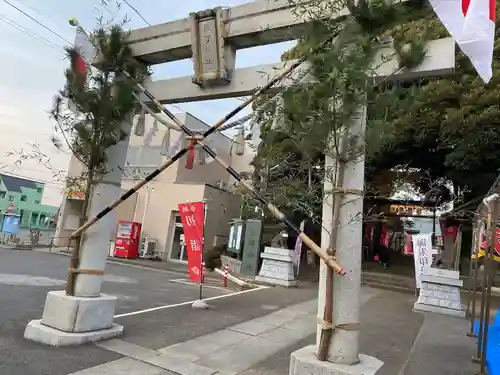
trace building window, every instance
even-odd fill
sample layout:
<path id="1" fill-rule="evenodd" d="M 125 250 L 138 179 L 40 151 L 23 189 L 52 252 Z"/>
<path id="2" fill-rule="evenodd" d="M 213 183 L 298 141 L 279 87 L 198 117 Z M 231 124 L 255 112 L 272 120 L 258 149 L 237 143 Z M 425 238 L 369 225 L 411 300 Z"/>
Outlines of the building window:
<path id="1" fill-rule="evenodd" d="M 9 202 L 13 202 L 14 200 L 14 196 L 13 195 L 9 195 L 8 198 Z"/>
<path id="2" fill-rule="evenodd" d="M 6 192 L 2 192 L 4 191 L 0 192 L 0 199 L 5 199 L 6 195 Z"/>
<path id="3" fill-rule="evenodd" d="M 39 200 L 35 200 L 35 204 L 40 204 L 40 201 Z"/>
<path id="4" fill-rule="evenodd" d="M 180 216 L 179 212 L 174 212 L 174 214 L 175 222 L 176 226 L 181 226 L 182 228 L 182 223 L 181 214 Z"/>
<path id="5" fill-rule="evenodd" d="M 37 190 L 38 193 L 42 193 L 42 188 L 38 187 Z"/>
<path id="6" fill-rule="evenodd" d="M 21 195 L 20 201 L 21 200 L 23 202 L 25 202 L 27 200 L 27 196 L 25 195 Z"/>
<path id="7" fill-rule="evenodd" d="M 20 210 L 21 220 L 21 225 L 24 226 L 29 226 L 30 222 L 30 217 L 31 212 L 28 210 Z"/>

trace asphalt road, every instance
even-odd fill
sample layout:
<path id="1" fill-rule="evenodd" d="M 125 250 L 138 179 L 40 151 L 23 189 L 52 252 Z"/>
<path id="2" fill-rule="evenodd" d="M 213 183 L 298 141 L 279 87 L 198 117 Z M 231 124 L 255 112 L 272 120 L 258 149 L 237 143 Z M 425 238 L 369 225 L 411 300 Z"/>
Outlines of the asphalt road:
<path id="1" fill-rule="evenodd" d="M 32 251 L 0 250 L 0 375 L 63 375 L 119 358 L 116 354 L 99 348 L 93 345 L 77 348 L 51 348 L 22 339 L 26 324 L 33 319 L 41 319 L 47 291 L 64 289 L 68 257 Z M 125 266 L 108 264 L 102 292 L 118 296 L 116 314 L 125 314 L 155 307 L 176 304 L 198 299 L 198 286 L 173 281 L 181 278 L 180 274 L 149 271 Z M 219 296 L 233 292 L 214 288 L 205 288 L 204 295 L 208 297 Z M 129 318 L 132 322 L 141 320 L 141 316 L 137 315 L 133 318 Z"/>
<path id="2" fill-rule="evenodd" d="M 125 326 L 123 340 L 152 348 L 159 348 L 218 330 L 271 312 L 286 306 L 316 298 L 316 289 L 294 289 L 270 288 L 240 294 L 233 290 L 227 290 L 213 284 L 204 289 L 204 297 L 216 297 L 210 303 L 212 309 L 205 311 L 191 309 L 189 302 L 198 299 L 198 286 L 186 283 L 182 274 L 165 272 L 108 263 L 102 292 L 117 296 L 116 322 Z M 41 318 L 47 291 L 64 290 L 68 257 L 35 251 L 17 250 L 0 250 L 0 375 L 64 375 L 120 358 L 120 355 L 92 345 L 69 348 L 54 348 L 22 339 L 27 322 Z"/>

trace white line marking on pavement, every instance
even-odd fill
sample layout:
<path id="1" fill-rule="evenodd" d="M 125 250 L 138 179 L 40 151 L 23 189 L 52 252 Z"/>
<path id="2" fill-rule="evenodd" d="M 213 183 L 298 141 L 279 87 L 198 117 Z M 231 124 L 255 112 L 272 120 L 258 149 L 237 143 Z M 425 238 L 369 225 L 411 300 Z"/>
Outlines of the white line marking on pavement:
<path id="1" fill-rule="evenodd" d="M 184 306 L 192 304 L 199 300 L 193 300 L 189 301 L 175 304 L 160 306 L 152 308 L 137 311 L 133 312 L 115 315 L 114 318 L 118 318 L 132 316 L 145 313 L 157 311 L 170 308 Z M 243 294 L 265 289 L 270 288 L 266 286 L 261 286 L 254 289 L 250 289 L 236 292 L 219 296 L 216 296 L 203 299 L 205 301 L 210 301 L 229 297 Z"/>
<path id="2" fill-rule="evenodd" d="M 200 287 L 199 286 L 199 284 L 183 279 L 172 279 L 168 281 L 172 282 L 192 286 Z M 231 290 L 227 288 L 210 285 L 207 285 L 205 282 L 203 285 L 203 288 L 210 288 L 223 291 L 227 293 L 227 292 L 231 292 Z"/>

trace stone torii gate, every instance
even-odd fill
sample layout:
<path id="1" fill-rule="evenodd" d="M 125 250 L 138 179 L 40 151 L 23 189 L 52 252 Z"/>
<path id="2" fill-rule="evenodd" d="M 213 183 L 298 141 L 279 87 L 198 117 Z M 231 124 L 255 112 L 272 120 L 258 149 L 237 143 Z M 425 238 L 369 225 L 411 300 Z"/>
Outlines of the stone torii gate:
<path id="1" fill-rule="evenodd" d="M 236 52 L 239 49 L 296 39 L 302 35 L 307 21 L 296 18 L 289 0 L 259 0 L 232 8 L 217 8 L 191 14 L 189 18 L 132 31 L 129 38 L 135 57 L 149 64 L 158 64 L 193 57 L 194 63 L 194 76 L 155 81 L 148 85 L 148 90 L 163 104 L 245 96 L 255 92 L 256 86 L 265 86 L 270 76 L 277 76 L 288 68 L 293 62 L 273 64 L 235 70 Z M 361 224 L 359 220 L 351 221 L 352 213 L 362 212 L 362 197 L 346 194 L 340 213 L 340 222 L 336 254 L 348 274 L 335 280 L 334 287 L 335 302 L 332 319 L 336 324 L 351 324 L 359 321 L 361 268 Z M 293 354 L 291 374 L 310 374 L 312 370 L 323 373 L 335 373 L 341 363 L 345 373 L 368 373 L 377 371 L 381 364 L 379 360 L 359 355 L 359 331 L 338 329 L 334 334 L 327 362 L 318 362 L 315 357 L 316 347 L 307 347 Z M 386 61 L 375 68 L 377 77 L 408 79 L 451 72 L 454 67 L 455 48 L 452 39 L 430 41 L 426 59 L 422 65 L 403 74 L 394 74 L 400 70 L 395 59 Z M 80 279 L 89 281 L 81 284 L 84 292 L 80 295 L 92 297 L 85 300 L 89 309 L 106 310 L 104 315 L 112 317 L 114 307 L 112 299 L 98 301 L 103 275 L 80 275 Z M 349 182 L 344 187 L 362 192 L 364 180 L 364 159 L 347 162 L 344 180 Z M 88 253 L 82 255 L 82 263 L 90 269 L 104 269 L 107 254 L 106 243 L 91 248 Z M 325 301 L 326 266 L 322 261 L 318 302 L 318 319 L 322 321 Z M 87 317 L 88 322 L 77 332 L 86 333 L 103 327 L 100 317 Z M 357 134 L 364 134 L 366 108 L 361 108 L 361 116 L 349 130 Z M 308 68 L 304 66 L 288 79 L 283 80 L 269 92 L 276 92 L 287 85 L 295 83 L 295 78 Z M 60 303 L 49 303 L 48 296 L 44 313 L 60 320 L 60 309 L 56 312 L 56 308 Z M 332 227 L 332 205 L 327 203 L 323 209 L 323 222 L 326 227 Z M 95 232 L 109 233 L 114 224 L 113 219 L 96 224 Z M 116 165 L 124 165 L 127 144 L 116 145 L 121 150 L 115 153 Z M 119 188 L 113 187 L 114 194 L 109 187 L 109 201 L 119 197 Z M 329 236 L 326 231 L 322 236 L 323 248 L 329 247 Z M 37 325 L 32 331 L 38 335 L 47 328 Z M 71 321 L 72 313 L 64 314 L 69 326 L 75 323 Z M 381 52 L 381 56 L 392 53 L 391 46 Z M 68 299 L 60 295 L 52 295 L 51 299 L 64 300 Z M 327 156 L 326 165 L 332 165 L 333 159 Z M 318 323 L 317 332 L 321 335 L 322 323 Z M 341 10 L 338 15 L 346 14 L 348 10 Z M 74 311 L 74 306 L 68 306 L 68 311 Z M 107 337 L 118 333 L 108 332 Z M 104 330 L 100 338 L 106 337 Z"/>
<path id="2" fill-rule="evenodd" d="M 163 104 L 247 96 L 266 84 L 270 76 L 278 75 L 294 62 L 271 64 L 235 70 L 236 50 L 296 39 L 303 35 L 307 21 L 296 17 L 288 0 L 260 0 L 231 8 L 219 8 L 193 13 L 188 18 L 132 31 L 130 40 L 135 56 L 151 65 L 193 57 L 194 76 L 154 81 L 148 85 L 148 90 Z M 341 210 L 336 255 L 347 271 L 347 275 L 334 280 L 334 305 L 332 321 L 338 323 L 359 322 L 361 268 L 361 220 L 352 220 L 352 213 L 362 213 L 363 197 L 345 194 Z M 376 359 L 359 355 L 359 330 L 338 330 L 334 335 L 328 358 L 330 362 L 319 362 L 314 355 L 319 344 L 322 326 L 318 322 L 316 347 L 307 347 L 292 354 L 290 374 L 309 374 L 312 366 L 319 373 L 335 373 L 338 369 L 334 363 L 353 367 L 347 372 L 368 374 L 377 371 L 383 363 Z M 433 75 L 440 75 L 453 72 L 455 64 L 455 47 L 452 38 L 428 42 L 426 60 L 418 68 L 401 73 L 396 59 L 386 59 L 393 53 L 392 46 L 383 51 L 377 62 L 384 61 L 374 70 L 378 79 L 412 79 Z M 345 188 L 362 191 L 364 183 L 364 157 L 360 160 L 348 162 L 344 176 Z M 318 302 L 318 321 L 322 321 L 326 290 L 326 266 L 322 261 Z M 332 199 L 323 205 L 323 226 L 329 228 L 333 225 L 333 204 Z M 308 67 L 302 66 L 288 79 L 283 80 L 268 92 L 274 93 L 295 82 L 294 78 L 299 76 Z M 363 136 L 366 120 L 366 108 L 361 108 L 359 117 L 350 131 Z M 328 231 L 322 233 L 322 248 L 328 248 L 330 241 Z M 332 190 L 332 184 L 325 177 L 325 189 Z M 327 155 L 326 165 L 333 166 L 335 161 Z M 345 9 L 339 12 L 339 16 L 349 12 Z"/>

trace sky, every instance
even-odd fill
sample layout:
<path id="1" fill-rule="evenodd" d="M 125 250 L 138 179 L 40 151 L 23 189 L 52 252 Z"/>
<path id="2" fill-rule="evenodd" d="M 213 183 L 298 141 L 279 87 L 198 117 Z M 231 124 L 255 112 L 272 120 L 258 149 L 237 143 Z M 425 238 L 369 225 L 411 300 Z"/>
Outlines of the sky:
<path id="1" fill-rule="evenodd" d="M 112 0 L 104 8 L 99 0 L 0 0 L 0 57 L 2 62 L 0 72 L 0 129 L 2 133 L 0 140 L 0 171 L 41 181 L 46 183 L 44 204 L 59 205 L 62 197 L 61 177 L 54 177 L 54 171 L 66 170 L 70 155 L 68 151 L 55 149 L 50 139 L 54 131 L 54 122 L 48 116 L 54 95 L 64 84 L 64 71 L 68 65 L 62 47 L 73 44 L 75 30 L 67 22 L 72 17 L 76 17 L 86 30 L 92 30 L 97 24 L 97 19 L 102 15 L 106 20 L 115 17 L 119 20 L 126 15 L 130 20 L 125 27 L 134 29 L 148 26 L 135 11 L 124 3 L 119 7 Z M 238 6 L 250 0 L 185 0 L 181 1 L 163 0 L 127 0 L 142 16 L 146 21 L 153 25 L 188 17 L 189 13 L 219 6 Z M 176 105 L 178 111 L 187 111 L 209 124 L 213 124 L 240 103 L 237 98 L 204 102 L 195 102 Z M 283 52 L 292 46 L 294 42 L 289 42 L 237 51 L 236 68 L 277 62 Z M 153 70 L 153 80 L 193 75 L 192 63 L 189 59 L 155 66 Z M 44 156 L 39 160 L 23 160 L 21 155 L 32 154 L 34 149 Z M 21 13 L 26 13 L 35 20 Z"/>

